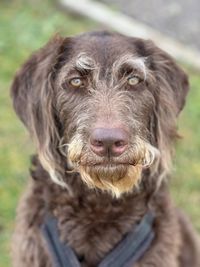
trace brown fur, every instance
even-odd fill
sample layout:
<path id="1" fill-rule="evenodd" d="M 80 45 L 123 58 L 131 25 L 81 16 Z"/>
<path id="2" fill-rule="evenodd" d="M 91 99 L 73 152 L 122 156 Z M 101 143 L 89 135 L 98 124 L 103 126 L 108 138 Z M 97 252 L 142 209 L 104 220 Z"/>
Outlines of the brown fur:
<path id="1" fill-rule="evenodd" d="M 54 37 L 45 47 L 33 54 L 16 75 L 11 89 L 15 110 L 30 132 L 36 145 L 38 154 L 33 159 L 29 186 L 19 205 L 16 228 L 12 244 L 13 252 L 13 263 L 15 267 L 51 267 L 52 263 L 40 230 L 46 212 L 52 212 L 57 219 L 61 240 L 71 246 L 79 258 L 82 266 L 95 267 L 105 256 L 141 219 L 148 209 L 157 214 L 154 227 L 156 236 L 150 248 L 138 263 L 136 267 L 200 267 L 200 245 L 197 235 L 186 218 L 174 208 L 168 190 L 168 181 L 173 143 L 177 138 L 176 119 L 184 105 L 188 87 L 187 77 L 168 54 L 159 49 L 150 41 L 127 37 L 115 33 L 101 32 L 92 32 L 70 38 Z M 128 149 L 119 157 L 99 157 L 91 151 L 89 142 L 92 129 L 99 127 L 122 128 L 129 134 Z M 83 86 L 75 89 L 70 83 L 70 79 L 78 76 L 83 80 Z M 127 83 L 129 75 L 136 75 L 141 81 L 136 85 L 132 86 Z"/>

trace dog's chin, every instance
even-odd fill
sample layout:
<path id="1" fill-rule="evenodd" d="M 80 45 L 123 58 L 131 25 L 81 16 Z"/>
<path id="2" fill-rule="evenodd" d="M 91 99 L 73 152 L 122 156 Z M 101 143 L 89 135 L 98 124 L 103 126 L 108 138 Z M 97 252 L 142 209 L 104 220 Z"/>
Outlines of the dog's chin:
<path id="1" fill-rule="evenodd" d="M 87 184 L 88 187 L 93 188 L 97 188 L 107 192 L 111 194 L 115 197 L 119 198 L 123 193 L 130 192 L 137 186 L 141 178 L 142 166 L 140 165 L 132 166 L 134 165 L 117 164 L 119 165 L 96 165 L 92 166 L 84 165 L 79 166 L 79 172 L 83 181 Z"/>

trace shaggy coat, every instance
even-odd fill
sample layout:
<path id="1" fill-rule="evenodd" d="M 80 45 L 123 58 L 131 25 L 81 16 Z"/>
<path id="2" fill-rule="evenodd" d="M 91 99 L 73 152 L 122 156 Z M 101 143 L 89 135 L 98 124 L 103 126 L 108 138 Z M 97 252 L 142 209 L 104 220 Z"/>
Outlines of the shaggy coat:
<path id="1" fill-rule="evenodd" d="M 187 218 L 173 206 L 168 189 L 168 181 L 173 144 L 177 137 L 176 120 L 184 105 L 189 86 L 186 74 L 180 69 L 169 55 L 160 49 L 151 41 L 127 37 L 116 33 L 102 32 L 89 32 L 75 37 L 67 38 L 55 37 L 44 47 L 31 56 L 16 75 L 11 90 L 15 111 L 29 131 L 36 146 L 37 152 L 32 161 L 30 182 L 18 208 L 16 227 L 12 243 L 13 267 L 53 267 L 52 261 L 40 228 L 48 211 L 57 218 L 61 241 L 68 244 L 75 252 L 82 266 L 87 267 L 95 267 L 118 243 L 124 236 L 136 226 L 147 211 L 152 211 L 155 215 L 154 231 L 155 237 L 149 249 L 134 267 L 200 267 L 200 245 L 198 237 Z"/>

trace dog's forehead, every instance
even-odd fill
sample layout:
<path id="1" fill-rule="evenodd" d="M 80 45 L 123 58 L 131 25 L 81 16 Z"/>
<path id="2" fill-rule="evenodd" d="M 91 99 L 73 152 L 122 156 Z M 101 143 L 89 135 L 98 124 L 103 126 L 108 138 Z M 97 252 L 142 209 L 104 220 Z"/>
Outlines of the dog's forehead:
<path id="1" fill-rule="evenodd" d="M 73 60 L 78 67 L 95 68 L 95 65 L 101 66 L 108 67 L 115 65 L 118 67 L 124 63 L 128 63 L 136 68 L 145 69 L 145 59 L 142 55 L 138 54 L 137 50 L 134 44 L 134 42 L 130 42 L 130 38 L 116 34 L 112 35 L 100 33 L 99 34 L 89 35 L 85 35 L 76 37 L 73 43 Z"/>
<path id="2" fill-rule="evenodd" d="M 106 57 L 110 55 L 114 58 L 118 55 L 120 54 L 124 54 L 126 51 L 130 49 L 130 45 L 125 36 L 123 36 L 116 34 L 104 34 L 100 32 L 99 34 L 95 33 L 85 34 L 78 36 L 74 39 L 74 47 L 76 51 L 80 51 L 82 50 L 92 55 L 97 59 L 103 57 L 101 56 L 106 56 Z"/>

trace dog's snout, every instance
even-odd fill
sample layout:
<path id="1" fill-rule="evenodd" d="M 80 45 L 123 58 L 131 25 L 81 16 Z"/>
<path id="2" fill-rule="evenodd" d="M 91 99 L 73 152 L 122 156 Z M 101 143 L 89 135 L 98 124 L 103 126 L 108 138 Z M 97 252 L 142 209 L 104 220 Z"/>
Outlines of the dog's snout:
<path id="1" fill-rule="evenodd" d="M 128 133 L 124 130 L 120 128 L 95 128 L 92 132 L 90 138 L 90 146 L 93 152 L 98 155 L 101 156 L 119 156 L 123 153 L 124 153 L 127 147 L 128 143 Z"/>

